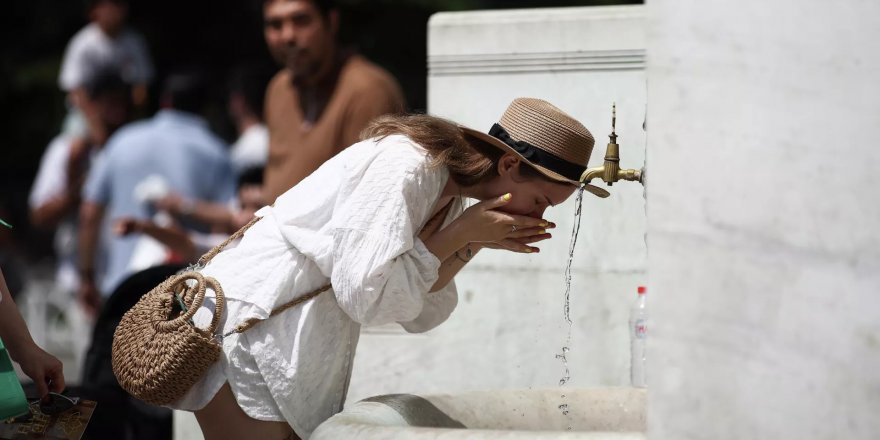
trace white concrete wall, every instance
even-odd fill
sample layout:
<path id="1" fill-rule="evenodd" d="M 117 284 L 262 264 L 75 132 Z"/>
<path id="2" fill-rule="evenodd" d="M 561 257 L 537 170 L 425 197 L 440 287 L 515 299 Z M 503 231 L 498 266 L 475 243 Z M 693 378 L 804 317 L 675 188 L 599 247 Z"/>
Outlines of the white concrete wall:
<path id="1" fill-rule="evenodd" d="M 617 102 L 622 165 L 640 169 L 644 163 L 645 134 L 641 127 L 645 116 L 644 31 L 642 6 L 622 7 L 546 9 L 436 14 L 429 24 L 429 111 L 487 131 L 514 97 L 525 96 L 544 98 L 572 114 L 590 129 L 598 141 L 590 165 L 600 165 L 608 138 L 612 102 Z M 461 302 L 450 320 L 428 334 L 409 335 L 395 328 L 365 329 L 358 348 L 348 401 L 352 402 L 373 395 L 398 392 L 449 393 L 466 390 L 556 386 L 564 371 L 557 358 L 567 334 L 563 319 L 564 272 L 574 212 L 573 200 L 546 213 L 559 227 L 537 257 L 484 250 L 457 278 Z M 646 282 L 645 216 L 642 186 L 627 182 L 611 187 L 612 197 L 602 200 L 586 194 L 582 225 L 574 262 L 571 307 L 574 324 L 570 356 L 571 386 L 626 385 L 629 381 L 628 307 L 636 296 L 636 287 Z"/>
<path id="2" fill-rule="evenodd" d="M 648 261 L 653 323 L 649 352 L 649 439 L 880 439 L 880 213 L 880 56 L 880 1 L 648 1 L 648 157 Z"/>

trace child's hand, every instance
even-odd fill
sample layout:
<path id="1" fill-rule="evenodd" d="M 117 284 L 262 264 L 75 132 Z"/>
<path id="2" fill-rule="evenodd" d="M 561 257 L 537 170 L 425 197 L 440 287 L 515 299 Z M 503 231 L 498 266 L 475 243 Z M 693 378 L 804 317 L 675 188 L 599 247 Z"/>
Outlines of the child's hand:
<path id="1" fill-rule="evenodd" d="M 23 372 L 34 381 L 40 397 L 44 397 L 51 391 L 59 393 L 63 391 L 65 387 L 65 382 L 63 372 L 63 365 L 57 358 L 46 352 L 34 344 L 29 349 L 24 352 L 19 354 L 15 360 L 18 362 Z"/>

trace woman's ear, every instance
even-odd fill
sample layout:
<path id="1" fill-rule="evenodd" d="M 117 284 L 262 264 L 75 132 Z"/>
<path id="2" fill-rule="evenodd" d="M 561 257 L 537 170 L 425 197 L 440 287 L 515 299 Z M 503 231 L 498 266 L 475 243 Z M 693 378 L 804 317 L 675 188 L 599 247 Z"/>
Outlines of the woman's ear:
<path id="1" fill-rule="evenodd" d="M 498 173 L 501 177 L 510 179 L 518 183 L 521 179 L 519 171 L 521 160 L 519 157 L 509 153 L 505 153 L 498 162 Z"/>

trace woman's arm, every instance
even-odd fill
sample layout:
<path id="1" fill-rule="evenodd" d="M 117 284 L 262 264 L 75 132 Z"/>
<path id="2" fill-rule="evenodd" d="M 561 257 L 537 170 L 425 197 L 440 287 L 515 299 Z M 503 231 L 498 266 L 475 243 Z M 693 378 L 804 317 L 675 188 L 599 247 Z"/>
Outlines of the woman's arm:
<path id="1" fill-rule="evenodd" d="M 490 248 L 506 250 L 519 253 L 529 253 L 527 245 L 536 242 L 551 238 L 551 234 L 547 233 L 544 228 L 528 228 L 518 232 L 519 238 L 509 238 L 499 242 L 487 243 L 471 243 L 459 249 L 443 261 L 438 272 L 438 278 L 429 292 L 435 292 L 444 288 L 473 257 L 483 248 Z M 552 223 L 547 228 L 556 227 Z"/>
<path id="2" fill-rule="evenodd" d="M 430 220 L 418 237 L 423 241 L 427 249 L 442 261 L 437 278 L 430 291 L 435 292 L 444 288 L 483 246 L 502 247 L 514 252 L 525 253 L 538 252 L 537 248 L 527 245 L 551 237 L 544 229 L 551 225 L 546 220 L 507 214 L 496 210 L 511 200 L 509 195 L 487 200 L 468 208 L 465 213 L 443 229 L 437 230 L 436 217 Z M 514 224 L 520 227 L 515 231 L 511 230 Z"/>
<path id="3" fill-rule="evenodd" d="M 443 289 L 476 253 L 480 246 L 468 244 L 455 251 L 452 255 L 442 260 L 441 265 L 438 270 L 438 278 L 430 289 L 431 293 L 439 291 Z M 424 242 L 428 241 L 434 235 L 439 232 L 441 227 L 448 215 L 449 210 L 456 201 L 451 201 L 428 221 L 419 233 L 418 238 Z"/>
<path id="4" fill-rule="evenodd" d="M 387 146 L 363 168 L 353 168 L 330 221 L 333 235 L 331 262 L 332 272 L 330 277 L 338 304 L 353 320 L 365 325 L 377 325 L 392 322 L 409 322 L 421 315 L 428 295 L 438 276 L 438 270 L 444 259 L 428 249 L 423 241 L 418 238 L 419 229 L 430 217 L 431 210 L 444 183 L 443 174 L 428 166 L 424 153 L 411 148 Z"/>
<path id="5" fill-rule="evenodd" d="M 31 336 L 9 293 L 4 276 L 0 273 L 0 315 L 0 335 L 8 349 L 10 355 L 21 367 L 23 372 L 33 380 L 41 397 L 46 395 L 51 385 L 51 391 L 61 392 L 65 386 L 62 363 L 58 359 L 44 351 L 36 345 Z"/>
<path id="6" fill-rule="evenodd" d="M 444 259 L 438 271 L 438 278 L 429 292 L 435 292 L 443 289 L 472 258 L 484 247 L 506 250 L 519 253 L 525 253 L 538 252 L 538 249 L 527 245 L 551 238 L 551 234 L 547 233 L 545 229 L 554 228 L 555 224 L 550 223 L 545 227 L 535 227 L 519 229 L 514 233 L 509 234 L 508 238 L 495 242 L 472 242 L 456 250 L 451 256 Z M 430 235 L 438 231 L 429 231 L 430 222 L 419 236 L 424 241 L 430 239 Z"/>
<path id="7" fill-rule="evenodd" d="M 481 247 L 472 245 L 468 245 L 456 251 L 451 257 L 443 261 L 438 271 L 438 278 L 429 292 L 436 292 L 444 288 L 458 273 L 476 254 Z"/>

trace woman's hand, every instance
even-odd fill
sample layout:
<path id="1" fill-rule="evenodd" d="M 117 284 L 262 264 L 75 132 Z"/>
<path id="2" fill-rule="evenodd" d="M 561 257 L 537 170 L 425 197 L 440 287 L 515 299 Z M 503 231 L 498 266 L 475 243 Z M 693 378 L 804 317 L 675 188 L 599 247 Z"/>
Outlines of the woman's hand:
<path id="1" fill-rule="evenodd" d="M 519 229 L 507 238 L 496 242 L 491 242 L 473 243 L 474 249 L 486 248 L 511 251 L 521 253 L 528 253 L 539 252 L 539 249 L 528 245 L 551 238 L 553 236 L 545 230 L 557 227 L 552 221 L 545 229 L 540 227 Z"/>
<path id="2" fill-rule="evenodd" d="M 23 372 L 34 381 L 40 397 L 45 397 L 49 391 L 59 393 L 63 391 L 65 387 L 65 383 L 62 364 L 60 360 L 33 344 L 26 350 L 13 358 L 20 366 Z"/>
<path id="3" fill-rule="evenodd" d="M 511 214 L 498 210 L 509 202 L 512 197 L 509 193 L 503 196 L 486 200 L 476 204 L 467 209 L 456 221 L 461 232 L 467 242 L 474 243 L 484 247 L 500 246 L 505 249 L 521 252 L 537 252 L 539 249 L 527 245 L 550 237 L 544 230 L 552 224 L 546 220 L 522 215 Z"/>
<path id="4" fill-rule="evenodd" d="M 497 210 L 509 202 L 512 197 L 509 193 L 505 195 L 480 202 L 466 209 L 461 216 L 447 226 L 430 235 L 423 232 L 420 236 L 428 249 L 442 261 L 454 255 L 455 252 L 470 244 L 475 251 L 480 247 L 496 247 L 522 253 L 539 252 L 538 248 L 528 245 L 550 237 L 544 230 L 552 225 L 545 220 L 522 215 L 512 214 Z"/>

